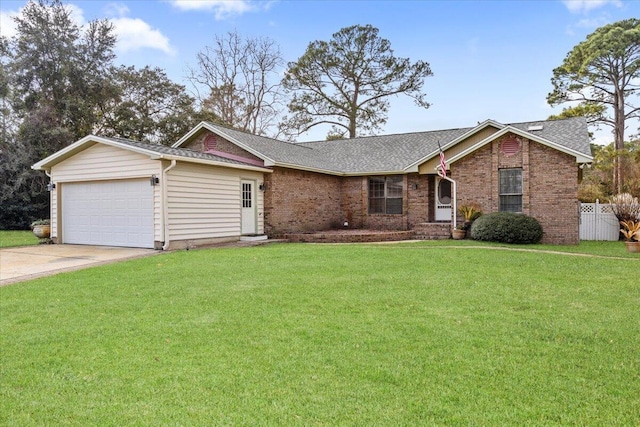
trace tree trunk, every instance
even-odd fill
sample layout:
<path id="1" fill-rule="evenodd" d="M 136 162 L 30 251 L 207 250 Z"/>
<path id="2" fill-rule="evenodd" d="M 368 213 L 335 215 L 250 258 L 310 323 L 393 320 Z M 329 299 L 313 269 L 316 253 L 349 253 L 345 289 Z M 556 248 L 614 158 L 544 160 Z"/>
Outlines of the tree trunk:
<path id="1" fill-rule="evenodd" d="M 625 124 L 624 101 L 624 95 L 623 91 L 616 88 L 616 99 L 614 105 L 614 119 L 615 123 L 614 132 L 614 147 L 616 151 L 615 155 L 613 176 L 614 191 L 618 194 L 622 193 L 624 187 L 623 164 L 622 151 L 624 148 L 624 128 Z"/>
<path id="2" fill-rule="evenodd" d="M 359 83 L 355 81 L 354 88 L 354 92 L 350 101 L 351 105 L 350 104 L 349 121 L 349 138 L 355 138 L 357 129 L 357 119 L 356 119 L 358 111 L 358 106 L 357 104 L 359 92 Z"/>

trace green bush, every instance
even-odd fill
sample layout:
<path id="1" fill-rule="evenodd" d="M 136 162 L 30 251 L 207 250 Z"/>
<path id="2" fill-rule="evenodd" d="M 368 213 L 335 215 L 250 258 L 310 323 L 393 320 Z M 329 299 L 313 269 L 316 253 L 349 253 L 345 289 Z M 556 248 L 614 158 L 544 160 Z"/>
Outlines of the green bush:
<path id="1" fill-rule="evenodd" d="M 526 215 L 507 212 L 497 212 L 484 215 L 478 218 L 473 224 L 471 228 L 471 238 L 475 240 L 490 241 L 506 243 L 536 243 L 540 241 L 543 233 L 542 228 L 538 221 L 534 218 Z"/>

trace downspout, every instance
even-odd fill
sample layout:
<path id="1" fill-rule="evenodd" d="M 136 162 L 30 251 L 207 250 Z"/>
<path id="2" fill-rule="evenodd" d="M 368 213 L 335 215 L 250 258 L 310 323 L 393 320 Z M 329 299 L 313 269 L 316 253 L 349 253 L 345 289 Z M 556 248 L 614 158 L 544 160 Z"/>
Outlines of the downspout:
<path id="1" fill-rule="evenodd" d="M 51 202 L 53 197 L 57 197 L 57 193 L 54 193 L 54 192 L 53 188 L 49 194 L 49 216 L 51 221 L 52 214 L 51 216 L 52 212 L 51 205 L 52 207 L 52 202 Z M 57 208 L 56 215 L 56 226 L 55 224 L 56 232 L 56 240 L 58 237 L 58 227 L 59 209 L 58 204 L 56 198 L 56 204 Z M 52 177 L 50 173 L 50 170 L 44 169 L 45 174 L 49 179 L 50 184 L 52 181 Z M 55 242 L 60 243 L 59 239 Z"/>
<path id="2" fill-rule="evenodd" d="M 167 190 L 168 192 L 167 179 L 167 173 L 176 166 L 177 162 L 174 158 L 170 165 L 162 171 L 162 210 L 163 232 L 163 236 L 164 244 L 161 250 L 168 250 L 170 243 L 169 237 L 168 214 L 168 197 Z"/>
<path id="3" fill-rule="evenodd" d="M 456 229 L 457 225 L 457 189 L 456 182 L 450 178 L 442 175 L 440 167 L 437 170 L 438 176 L 452 183 L 452 196 L 453 222 L 452 220 L 453 229 Z"/>

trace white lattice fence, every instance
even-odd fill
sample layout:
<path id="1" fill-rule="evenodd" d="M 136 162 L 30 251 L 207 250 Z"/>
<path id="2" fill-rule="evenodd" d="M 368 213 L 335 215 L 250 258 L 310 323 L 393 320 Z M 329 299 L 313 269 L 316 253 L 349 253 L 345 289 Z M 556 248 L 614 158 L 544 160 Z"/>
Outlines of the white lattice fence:
<path id="1" fill-rule="evenodd" d="M 596 203 L 581 203 L 580 210 L 580 225 L 579 232 L 580 240 L 590 240 L 613 241 L 618 241 L 620 226 L 616 217 L 612 212 L 610 204 L 600 204 L 597 200 Z"/>

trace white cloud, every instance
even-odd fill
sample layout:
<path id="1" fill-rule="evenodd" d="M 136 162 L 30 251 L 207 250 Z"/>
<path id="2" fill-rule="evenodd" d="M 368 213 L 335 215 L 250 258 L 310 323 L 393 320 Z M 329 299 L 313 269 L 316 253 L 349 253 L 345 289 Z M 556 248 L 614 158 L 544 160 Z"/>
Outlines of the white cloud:
<path id="1" fill-rule="evenodd" d="M 607 24 L 610 22 L 608 18 L 604 16 L 601 16 L 596 18 L 587 18 L 581 19 L 577 22 L 573 24 L 568 25 L 566 32 L 568 35 L 573 36 L 577 33 L 583 32 L 578 29 L 594 30 Z"/>
<path id="2" fill-rule="evenodd" d="M 160 30 L 153 28 L 146 22 L 138 18 L 133 18 L 129 17 L 130 9 L 125 5 L 121 3 L 111 3 L 105 8 L 105 12 L 114 26 L 114 32 L 117 38 L 116 50 L 124 53 L 147 48 L 160 50 L 170 55 L 174 55 L 176 53 L 174 48 L 170 45 L 169 40 Z"/>
<path id="3" fill-rule="evenodd" d="M 169 39 L 165 36 L 157 29 L 152 28 L 149 24 L 139 18 L 120 17 L 109 19 L 114 25 L 114 31 L 117 37 L 116 51 L 124 52 L 128 52 L 146 48 L 157 49 L 171 55 L 176 54 L 175 49 L 169 44 Z"/>
<path id="4" fill-rule="evenodd" d="M 19 12 L 15 11 L 0 11 L 0 35 L 9 38 L 13 37 L 16 33 L 16 24 L 13 19 L 13 17 L 19 16 Z"/>
<path id="5" fill-rule="evenodd" d="M 591 19 L 587 18 L 579 20 L 574 26 L 578 28 L 595 29 L 605 25 L 609 22 L 607 18 L 603 17 L 598 17 L 600 18 L 595 18 Z"/>
<path id="6" fill-rule="evenodd" d="M 20 16 L 23 8 L 17 11 L 0 11 L 0 35 L 10 38 L 17 34 L 17 26 L 13 18 Z M 70 12 L 71 21 L 78 25 L 80 27 L 84 26 L 86 23 L 82 9 L 75 5 L 71 4 L 67 4 L 63 6 Z"/>
<path id="7" fill-rule="evenodd" d="M 70 17 L 72 22 L 73 22 L 80 27 L 83 27 L 87 22 L 84 17 L 84 13 L 82 9 L 78 6 L 71 4 L 67 4 L 63 6 L 70 12 Z"/>
<path id="8" fill-rule="evenodd" d="M 606 6 L 607 4 L 611 4 L 617 7 L 623 6 L 620 0 L 562 0 L 563 3 L 571 13 L 586 13 L 592 10 Z"/>
<path id="9" fill-rule="evenodd" d="M 249 0 L 170 0 L 173 6 L 186 11 L 214 11 L 216 20 L 221 20 L 231 16 L 238 15 L 251 11 L 255 9 L 254 5 Z"/>
<path id="10" fill-rule="evenodd" d="M 106 15 L 110 17 L 123 17 L 129 14 L 130 10 L 125 4 L 119 3 L 111 3 L 106 6 L 104 10 Z"/>
<path id="11" fill-rule="evenodd" d="M 117 37 L 116 50 L 120 52 L 129 52 L 147 48 L 159 50 L 171 55 L 175 55 L 175 49 L 171 46 L 167 37 L 162 34 L 160 30 L 153 28 L 147 23 L 141 19 L 128 17 L 130 11 L 128 7 L 121 3 L 112 3 L 107 6 L 105 12 L 107 16 L 111 16 L 110 20 L 114 26 L 114 32 Z M 0 11 L 0 29 L 3 36 L 10 37 L 16 34 L 16 27 L 15 22 L 11 18 L 19 15 L 21 11 Z M 84 16 L 84 12 L 79 6 L 72 4 L 66 4 L 65 7 L 69 10 L 72 21 L 80 27 L 84 27 L 87 23 Z"/>

